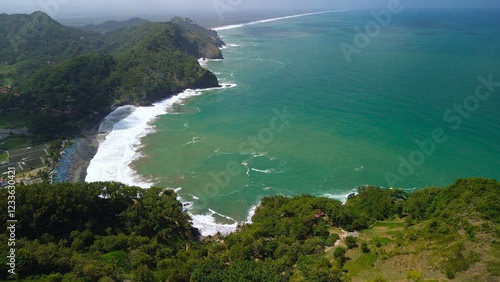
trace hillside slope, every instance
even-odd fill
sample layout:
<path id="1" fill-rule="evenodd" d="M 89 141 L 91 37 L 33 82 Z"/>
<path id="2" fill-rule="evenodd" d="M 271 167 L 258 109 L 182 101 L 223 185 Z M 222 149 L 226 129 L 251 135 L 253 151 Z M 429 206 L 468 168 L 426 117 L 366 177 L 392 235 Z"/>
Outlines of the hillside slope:
<path id="1" fill-rule="evenodd" d="M 226 237 L 211 238 L 199 243 L 187 217 L 172 191 L 156 188 L 145 190 L 116 183 L 37 185 L 17 188 L 17 203 L 21 208 L 17 212 L 16 254 L 18 278 L 25 281 L 308 281 L 450 281 L 500 281 L 500 211 L 499 207 L 500 183 L 494 180 L 482 179 L 463 179 L 444 189 L 428 188 L 409 194 L 402 191 L 367 187 L 360 188 L 357 195 L 351 195 L 345 205 L 335 200 L 304 195 L 291 198 L 276 196 L 263 199 L 253 218 L 252 224 L 242 226 L 239 231 Z M 0 247 L 0 279 L 6 279 L 8 267 L 6 260 L 10 248 L 3 243 Z M 352 228 L 357 221 L 370 226 L 349 234 L 340 228 Z M 0 207 L 6 211 L 8 189 L 0 191 Z M 7 213 L 0 213 L 0 224 L 6 229 Z M 2 233 L 0 237 L 6 242 L 8 234 Z"/>
<path id="2" fill-rule="evenodd" d="M 62 25 L 43 13 L 37 12 L 30 15 L 0 15 L 1 35 L 12 40 L 1 41 L 0 50 L 0 84 L 12 84 L 12 92 L 0 96 L 0 114 L 11 112 L 13 108 L 33 118 L 30 127 L 32 132 L 52 137 L 77 131 L 94 117 L 102 115 L 113 106 L 128 104 L 142 105 L 151 103 L 181 92 L 189 88 L 206 88 L 219 86 L 217 79 L 211 72 L 199 66 L 197 58 L 223 58 L 219 48 L 223 43 L 214 31 L 209 31 L 189 20 L 163 23 L 144 23 L 102 34 L 84 31 Z M 104 76 L 100 73 L 93 74 L 94 61 L 88 59 L 90 54 L 94 56 L 110 56 L 108 63 L 111 67 Z M 43 126 L 46 121 L 51 119 L 55 122 Z M 80 80 L 80 76 L 88 79 Z M 73 65 L 79 68 L 67 67 Z"/>
<path id="3" fill-rule="evenodd" d="M 102 33 L 103 34 L 114 31 L 124 28 L 127 28 L 139 25 L 146 23 L 150 22 L 149 21 L 141 18 L 134 18 L 124 21 L 120 21 L 110 20 L 100 24 L 91 24 L 79 27 L 77 28 L 85 31 Z"/>

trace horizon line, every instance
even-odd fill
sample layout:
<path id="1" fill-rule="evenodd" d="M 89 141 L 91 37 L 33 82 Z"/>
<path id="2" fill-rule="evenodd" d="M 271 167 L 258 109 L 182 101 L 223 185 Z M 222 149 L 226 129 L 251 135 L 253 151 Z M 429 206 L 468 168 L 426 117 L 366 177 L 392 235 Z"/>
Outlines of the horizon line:
<path id="1" fill-rule="evenodd" d="M 245 23 L 235 24 L 223 26 L 212 28 L 212 30 L 218 31 L 223 30 L 227 30 L 241 27 L 250 25 L 254 25 L 258 24 L 265 23 L 282 20 L 313 15 L 323 14 L 328 13 L 340 12 L 349 11 L 353 9 L 342 9 L 340 10 L 333 10 L 316 12 L 301 14 L 272 18 L 267 19 L 248 22 Z"/>

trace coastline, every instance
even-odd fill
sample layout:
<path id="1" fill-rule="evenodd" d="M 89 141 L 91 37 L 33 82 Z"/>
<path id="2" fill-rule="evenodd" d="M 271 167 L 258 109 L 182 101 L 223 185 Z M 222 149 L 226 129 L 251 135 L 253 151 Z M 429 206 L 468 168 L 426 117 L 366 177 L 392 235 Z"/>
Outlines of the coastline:
<path id="1" fill-rule="evenodd" d="M 96 156 L 100 147 L 108 135 L 113 132 L 115 125 L 124 120 L 137 109 L 141 109 L 155 107 L 164 107 L 163 111 L 161 110 L 151 117 L 147 118 L 145 122 L 146 126 L 142 129 L 146 131 L 144 135 L 150 133 L 148 129 L 150 127 L 149 123 L 155 119 L 159 115 L 168 113 L 167 108 L 172 104 L 189 97 L 199 95 L 199 93 L 216 89 L 230 88 L 236 85 L 225 84 L 215 88 L 196 89 L 194 90 L 188 89 L 175 95 L 168 97 L 153 104 L 153 106 L 145 106 L 137 107 L 128 105 L 113 109 L 107 114 L 102 116 L 98 121 L 82 131 L 77 139 L 79 143 L 72 157 L 72 162 L 67 171 L 68 175 L 67 181 L 71 183 L 87 182 L 88 170 L 91 165 L 92 161 Z M 129 182 L 121 179 L 110 179 L 110 181 L 118 181 Z M 130 185 L 138 185 L 138 183 L 124 183 Z M 143 136 L 138 136 L 139 141 Z"/>
<path id="2" fill-rule="evenodd" d="M 101 120 L 87 129 L 86 129 L 81 133 L 81 137 L 78 138 L 80 142 L 78 146 L 76 151 L 72 157 L 73 161 L 69 169 L 69 182 L 74 183 L 80 182 L 84 182 L 87 174 L 87 169 L 90 165 L 91 161 L 97 152 L 99 147 L 99 143 L 98 139 L 100 135 L 99 128 L 103 120 Z"/>
<path id="3" fill-rule="evenodd" d="M 149 107 L 134 107 L 134 112 L 123 118 L 123 123 L 115 122 L 116 127 L 107 132 L 107 140 L 100 139 L 101 134 L 100 125 L 96 125 L 92 128 L 84 132 L 79 148 L 75 154 L 74 163 L 71 167 L 70 177 L 72 182 L 118 181 L 127 185 L 138 186 L 147 188 L 153 185 L 153 180 L 140 177 L 130 165 L 141 156 L 140 151 L 142 138 L 155 131 L 152 123 L 157 117 L 168 113 L 170 106 L 191 97 L 200 95 L 205 91 L 234 87 L 234 84 L 225 84 L 215 88 L 198 89 L 194 90 L 190 89 L 155 103 Z M 187 211 L 192 219 L 193 227 L 197 228 L 202 236 L 213 235 L 219 233 L 227 235 L 236 231 L 239 223 L 229 224 L 218 224 L 213 215 L 218 213 L 211 210 L 209 214 L 192 214 L 188 207 Z M 339 11 L 329 11 L 325 12 L 303 14 L 257 21 L 224 27 L 214 28 L 215 31 L 236 28 L 249 24 L 257 24 L 298 17 L 331 12 L 341 12 Z M 251 218 L 257 206 L 252 206 L 248 212 L 248 219 L 242 223 L 251 223 Z M 198 61 L 201 66 L 206 68 L 208 62 L 214 60 L 200 58 Z M 232 47 L 230 43 L 220 49 Z M 184 202 L 180 197 L 179 202 Z M 143 108 L 148 108 L 147 112 Z M 107 116 L 112 115 L 114 111 Z"/>
<path id="4" fill-rule="evenodd" d="M 80 138 L 79 136 L 80 143 L 76 151 L 73 156 L 73 161 L 69 169 L 69 182 L 73 183 L 80 182 L 86 182 L 87 174 L 87 169 L 89 168 L 92 161 L 98 152 L 101 145 L 99 140 L 106 136 L 113 129 L 106 133 L 101 132 L 100 128 L 106 117 L 112 114 L 117 109 L 113 109 L 107 114 L 102 117 L 99 121 L 88 128 L 82 131 Z M 285 19 L 325 13 L 340 12 L 345 10 L 333 10 L 331 11 L 325 11 L 294 15 L 278 17 L 230 25 L 215 27 L 211 29 L 215 31 L 236 28 L 243 26 L 263 23 Z M 207 62 L 211 59 L 197 58 L 202 67 L 206 67 Z M 158 103 L 173 98 L 191 89 L 186 89 L 186 90 L 175 95 L 170 96 L 163 100 L 156 102 Z M 234 87 L 234 85 L 220 85 L 219 88 Z M 231 46 L 231 44 L 227 44 L 220 48 L 222 50 Z M 214 88 L 209 88 L 205 89 L 197 89 L 193 91 L 201 91 L 213 89 Z"/>
<path id="5" fill-rule="evenodd" d="M 238 28 L 246 26 L 272 22 L 282 20 L 295 18 L 300 17 L 315 15 L 329 13 L 333 13 L 340 12 L 349 11 L 349 9 L 342 9 L 340 10 L 334 10 L 315 12 L 300 14 L 285 16 L 271 18 L 253 21 L 249 22 L 232 24 L 228 25 L 220 26 L 212 28 L 213 30 L 218 31 L 230 29 Z"/>

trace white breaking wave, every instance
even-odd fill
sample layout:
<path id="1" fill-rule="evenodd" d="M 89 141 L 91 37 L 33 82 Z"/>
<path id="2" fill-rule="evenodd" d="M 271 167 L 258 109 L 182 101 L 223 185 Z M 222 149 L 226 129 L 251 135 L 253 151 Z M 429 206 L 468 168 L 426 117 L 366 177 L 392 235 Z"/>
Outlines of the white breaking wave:
<path id="1" fill-rule="evenodd" d="M 360 168 L 354 168 L 355 172 L 356 171 L 362 172 L 365 171 L 365 167 L 363 166 L 358 167 Z"/>
<path id="2" fill-rule="evenodd" d="M 100 143 L 97 153 L 91 161 L 87 171 L 86 182 L 112 181 L 118 181 L 130 185 L 148 188 L 154 184 L 153 180 L 140 177 L 131 167 L 132 162 L 142 157 L 138 151 L 142 146 L 141 142 L 142 138 L 155 131 L 155 129 L 152 123 L 157 117 L 168 113 L 168 109 L 174 104 L 180 103 L 185 99 L 199 95 L 204 91 L 212 89 L 196 90 L 189 89 L 177 95 L 156 103 L 149 107 L 137 107 L 129 106 L 121 107 L 114 111 L 105 118 L 104 122 L 106 125 L 101 129 L 109 133 Z M 112 130 L 109 130 L 112 123 L 111 121 L 118 121 L 112 125 Z"/>
<path id="3" fill-rule="evenodd" d="M 98 130 L 101 133 L 108 133 L 112 131 L 115 124 L 127 117 L 134 111 L 135 111 L 135 107 L 130 105 L 128 106 L 123 106 L 118 108 L 107 116 L 101 123 Z"/>
<path id="4" fill-rule="evenodd" d="M 206 236 L 213 236 L 219 233 L 222 235 L 228 235 L 237 231 L 238 224 L 236 221 L 232 224 L 223 224 L 217 223 L 215 218 L 213 215 L 221 215 L 211 210 L 210 209 L 210 214 L 194 215 L 196 214 L 189 213 L 192 219 L 192 223 L 193 227 L 197 228 L 201 234 L 201 235 Z M 225 217 L 227 216 L 222 216 Z"/>
<path id="5" fill-rule="evenodd" d="M 348 9 L 344 9 L 342 10 L 335 10 L 318 12 L 310 13 L 295 15 L 280 17 L 262 20 L 255 21 L 247 23 L 231 25 L 223 26 L 212 29 L 216 31 L 232 29 L 250 25 L 254 25 L 264 23 L 287 19 L 294 18 L 307 16 L 321 14 L 328 13 L 341 12 L 350 10 Z"/>
<path id="6" fill-rule="evenodd" d="M 224 50 L 229 48 L 232 47 L 239 47 L 241 46 L 237 44 L 233 44 L 229 43 L 225 45 L 223 45 L 220 49 L 220 50 Z"/>
<path id="7" fill-rule="evenodd" d="M 255 158 L 260 157 L 267 157 L 268 153 L 266 152 L 257 152 L 259 153 L 254 153 L 252 154 Z"/>
<path id="8" fill-rule="evenodd" d="M 118 108 L 107 116 L 103 122 L 105 124 L 99 131 L 109 133 L 101 140 L 97 153 L 91 161 L 87 171 L 86 182 L 117 181 L 128 185 L 148 188 L 154 185 L 154 180 L 145 179 L 137 174 L 131 166 L 132 162 L 142 157 L 138 151 L 142 147 L 141 140 L 149 134 L 155 132 L 155 127 L 151 124 L 157 117 L 168 113 L 172 105 L 181 103 L 188 98 L 200 95 L 205 91 L 237 86 L 233 84 L 227 84 L 217 88 L 198 90 L 187 90 L 175 96 L 154 104 L 150 107 L 142 107 L 126 106 Z M 233 221 L 235 220 L 211 210 L 211 214 L 196 215 L 189 212 L 193 207 L 194 202 L 185 200 L 178 196 L 179 200 L 192 219 L 193 227 L 198 228 L 203 236 L 214 235 L 219 232 L 225 236 L 236 231 L 238 223 L 236 221 L 232 224 L 217 224 L 214 214 Z M 201 138 L 195 137 L 192 142 L 201 142 Z M 182 188 L 174 188 L 177 194 Z M 192 195 L 193 200 L 200 200 L 196 196 Z"/>
<path id="9" fill-rule="evenodd" d="M 322 195 L 323 197 L 340 201 L 345 204 L 349 195 L 353 194 L 357 194 L 357 187 L 349 192 L 341 194 L 334 194 L 326 193 Z"/>
<path id="10" fill-rule="evenodd" d="M 205 58 L 202 58 L 198 59 L 198 61 L 200 65 L 201 66 L 205 68 L 209 62 L 219 62 L 224 60 L 222 59 L 211 59 Z"/>
<path id="11" fill-rule="evenodd" d="M 273 173 L 273 170 L 271 169 L 262 170 L 254 168 L 253 168 L 250 170 L 257 172 L 268 174 Z"/>
<path id="12" fill-rule="evenodd" d="M 193 137 L 192 141 L 191 141 L 187 143 L 182 145 L 182 146 L 186 146 L 192 144 L 198 143 L 203 141 L 204 139 L 200 137 Z"/>
<path id="13" fill-rule="evenodd" d="M 251 168 L 250 170 L 248 162 L 244 161 L 243 163 L 242 161 L 242 165 L 247 168 L 246 174 L 249 175 Z"/>
<path id="14" fill-rule="evenodd" d="M 260 200 L 257 204 L 251 207 L 248 214 L 247 221 L 244 223 L 248 224 L 252 224 L 252 218 L 254 215 L 257 209 L 261 204 Z"/>
<path id="15" fill-rule="evenodd" d="M 199 230 L 202 236 L 213 236 L 219 233 L 224 236 L 228 235 L 237 231 L 238 226 L 238 222 L 234 219 L 230 217 L 217 212 L 209 208 L 209 213 L 198 215 L 193 214 L 189 213 L 192 219 L 192 225 Z M 260 204 L 260 202 L 250 208 L 248 212 L 248 216 L 246 221 L 240 223 L 245 224 L 251 224 L 253 215 Z M 235 222 L 231 224 L 221 224 L 216 222 L 214 215 L 221 217 Z"/>

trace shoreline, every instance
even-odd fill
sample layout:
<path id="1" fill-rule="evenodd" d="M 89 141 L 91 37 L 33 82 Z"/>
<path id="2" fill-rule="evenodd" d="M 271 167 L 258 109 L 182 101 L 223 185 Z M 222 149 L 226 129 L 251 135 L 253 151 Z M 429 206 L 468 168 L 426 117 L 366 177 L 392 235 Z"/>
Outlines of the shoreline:
<path id="1" fill-rule="evenodd" d="M 111 109 L 108 113 L 104 115 L 96 122 L 84 129 L 75 139 L 79 141 L 79 145 L 72 156 L 72 163 L 68 169 L 68 182 L 72 183 L 85 182 L 88 174 L 87 171 L 92 161 L 97 154 L 100 146 L 106 136 L 110 134 L 114 130 L 113 126 L 121 121 L 127 118 L 133 111 L 117 120 L 113 120 L 113 125 L 109 130 L 101 130 L 101 128 L 111 114 L 115 113 L 117 109 L 124 107 L 133 107 L 136 109 L 143 107 L 149 107 L 147 106 L 141 106 L 137 107 L 130 105 L 120 107 Z M 208 88 L 192 90 L 188 89 L 184 90 L 184 91 L 161 100 L 153 104 L 160 104 L 165 101 L 167 101 L 189 91 L 205 91 L 215 89 L 221 89 L 229 87 L 233 87 L 234 86 L 225 84 L 215 88 Z"/>
<path id="2" fill-rule="evenodd" d="M 295 18 L 328 13 L 334 13 L 348 11 L 351 9 L 342 9 L 340 10 L 335 10 L 323 11 L 306 13 L 293 15 L 284 16 L 264 19 L 247 22 L 231 24 L 228 25 L 218 26 L 211 28 L 212 30 L 217 31 L 225 30 L 243 27 L 246 26 L 259 24 L 266 23 L 283 20 Z"/>
<path id="3" fill-rule="evenodd" d="M 106 133 L 99 132 L 99 129 L 105 117 L 92 125 L 88 128 L 82 131 L 80 137 L 77 138 L 80 142 L 73 156 L 72 155 L 73 160 L 68 172 L 69 176 L 68 182 L 72 183 L 84 182 L 87 174 L 87 170 L 90 165 L 91 160 L 93 159 L 97 152 L 100 144 L 98 140 L 101 135 Z"/>
<path id="4" fill-rule="evenodd" d="M 100 118 L 99 121 L 93 124 L 81 132 L 79 137 L 80 143 L 74 154 L 72 163 L 68 170 L 69 177 L 68 181 L 72 183 L 82 182 L 86 182 L 87 172 L 91 162 L 98 152 L 100 145 L 99 139 L 108 134 L 112 131 L 106 133 L 98 131 L 105 120 L 105 118 L 114 112 L 117 108 L 114 108 L 105 115 Z M 327 13 L 338 12 L 345 11 L 343 10 L 333 10 L 331 11 L 324 11 L 293 15 L 258 20 L 249 22 L 223 26 L 215 27 L 211 29 L 216 31 L 241 27 L 249 24 L 250 25 L 291 18 Z M 186 89 L 186 90 L 156 102 L 159 103 L 166 100 L 181 94 L 191 89 Z M 205 67 L 208 59 L 198 58 L 201 67 Z M 219 85 L 219 88 L 231 87 L 234 85 Z M 209 90 L 214 88 L 208 88 L 204 89 L 197 89 L 194 91 L 203 90 Z M 231 45 L 224 45 L 222 49 Z"/>
<path id="5" fill-rule="evenodd" d="M 153 120 L 158 116 L 167 113 L 167 108 L 172 104 L 189 97 L 196 96 L 205 91 L 234 87 L 236 85 L 228 84 L 223 84 L 217 87 L 198 89 L 187 89 L 177 94 L 166 98 L 154 103 L 150 106 L 141 106 L 137 107 L 128 105 L 112 109 L 97 122 L 93 124 L 81 132 L 80 136 L 77 139 L 81 141 L 73 156 L 73 162 L 69 169 L 69 177 L 68 181 L 72 183 L 81 182 L 85 182 L 88 175 L 87 171 L 93 159 L 96 157 L 105 137 L 113 133 L 115 125 L 126 119 L 135 112 L 142 109 L 158 107 L 156 113 L 151 116 L 147 116 L 144 124 L 148 125 Z M 120 108 L 129 114 L 118 114 L 119 117 L 114 116 L 112 120 L 106 120 L 114 113 Z M 122 179 L 113 179 L 112 181 L 121 181 L 126 184 L 133 185 Z M 105 125 L 110 128 L 101 129 L 106 121 L 113 123 Z M 148 131 L 147 125 L 144 130 Z M 133 111 L 129 109 L 133 107 Z M 101 180 L 104 181 L 109 181 L 111 180 Z"/>

